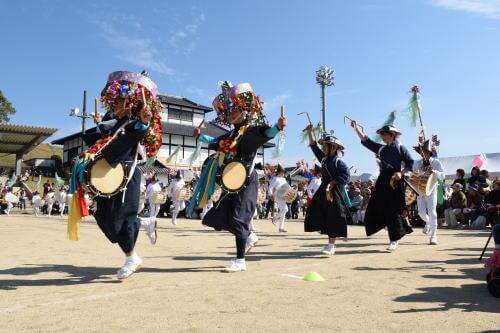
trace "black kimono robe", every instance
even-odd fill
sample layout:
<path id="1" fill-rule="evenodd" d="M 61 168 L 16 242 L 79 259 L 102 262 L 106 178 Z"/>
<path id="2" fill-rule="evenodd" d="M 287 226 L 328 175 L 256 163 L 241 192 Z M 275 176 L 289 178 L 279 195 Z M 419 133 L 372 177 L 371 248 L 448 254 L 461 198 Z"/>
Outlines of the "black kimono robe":
<path id="1" fill-rule="evenodd" d="M 320 148 L 315 144 L 310 145 L 315 156 L 321 163 L 322 182 L 319 188 L 315 193 L 307 210 L 304 225 L 305 232 L 314 232 L 318 231 L 322 234 L 327 234 L 330 238 L 341 237 L 347 237 L 347 224 L 351 222 L 352 218 L 350 213 L 339 194 L 343 195 L 344 189 L 350 178 L 350 174 L 349 169 L 343 160 L 336 156 L 338 155 L 326 157 Z M 335 191 L 333 202 L 328 201 L 326 195 L 326 186 L 334 179 L 339 192 Z"/>
<path id="2" fill-rule="evenodd" d="M 386 161 L 381 163 L 380 174 L 377 180 L 369 202 L 367 208 L 364 222 L 367 236 L 374 234 L 387 226 L 389 234 L 390 241 L 397 241 L 407 234 L 413 231 L 403 216 L 403 212 L 405 205 L 405 185 L 403 181 L 399 181 L 395 189 L 390 186 L 390 180 L 395 173 L 401 171 L 403 165 L 408 168 L 412 168 L 414 162 L 408 150 L 403 146 L 396 142 L 386 145 L 378 144 L 366 136 L 366 140 L 361 142 L 364 146 L 373 152 L 380 155 L 381 160 Z"/>
<path id="3" fill-rule="evenodd" d="M 249 181 L 247 186 L 239 192 L 235 194 L 222 193 L 221 197 L 207 213 L 204 217 L 202 223 L 219 231 L 224 230 L 231 232 L 238 238 L 246 239 L 250 233 L 249 228 L 249 224 L 256 210 L 256 203 L 259 184 L 256 171 L 252 169 Z M 266 126 L 250 126 L 240 139 L 235 157 L 241 159 L 246 164 L 247 168 L 251 168 L 258 149 L 262 145 L 274 137 L 268 137 L 265 133 L 269 128 Z M 217 138 L 214 142 L 209 145 L 210 149 L 216 150 L 220 140 L 229 136 L 235 137 L 238 132 L 239 126 L 236 126 L 233 130 L 228 133 Z"/>
<path id="4" fill-rule="evenodd" d="M 123 191 L 109 198 L 105 197 L 96 197 L 97 208 L 93 214 L 100 228 L 109 240 L 113 243 L 118 243 L 123 252 L 131 252 L 134 248 L 137 238 L 140 226 L 140 221 L 137 215 L 139 207 L 141 172 L 136 168 L 133 175 L 128 174 L 130 180 L 127 186 L 124 200 L 122 203 Z M 101 152 L 104 157 L 109 164 L 114 167 L 121 161 L 126 164 L 128 173 L 129 173 L 137 152 L 137 145 L 147 135 L 147 128 L 139 121 L 131 121 L 126 118 L 122 118 L 115 123 L 111 128 L 100 128 L 101 132 L 112 135 L 123 125 L 128 122 L 124 128 L 124 133 L 119 135 L 107 146 Z M 85 138 L 88 145 L 94 144 L 90 141 L 97 137 L 93 134 L 92 137 Z"/>

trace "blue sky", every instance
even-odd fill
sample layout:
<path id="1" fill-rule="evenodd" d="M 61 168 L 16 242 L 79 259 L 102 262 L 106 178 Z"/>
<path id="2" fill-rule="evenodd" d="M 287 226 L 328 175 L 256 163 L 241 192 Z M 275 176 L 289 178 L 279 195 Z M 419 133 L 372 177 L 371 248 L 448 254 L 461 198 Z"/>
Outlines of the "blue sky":
<path id="1" fill-rule="evenodd" d="M 296 116 L 297 112 L 308 111 L 316 122 L 320 120 L 320 89 L 315 83 L 315 72 L 321 64 L 335 68 L 335 85 L 327 89 L 327 127 L 334 130 L 346 146 L 346 161 L 360 173 L 374 171 L 376 167 L 372 154 L 362 147 L 351 128 L 343 124 L 343 115 L 358 119 L 370 134 L 382 124 L 390 111 L 406 109 L 410 86 L 417 84 L 422 90 L 423 119 L 428 131 L 439 135 L 442 142 L 440 156 L 447 156 L 499 152 L 498 120 L 500 99 L 500 0 L 465 0 L 263 1 L 61 1 L 5 1 L 1 6 L 2 49 L 0 55 L 0 88 L 18 110 L 12 123 L 61 128 L 54 138 L 78 131 L 80 125 L 77 119 L 68 117 L 70 107 L 81 107 L 82 91 L 86 88 L 90 99 L 99 95 L 108 73 L 116 70 L 149 71 L 162 92 L 186 97 L 207 106 L 218 92 L 217 81 L 228 79 L 233 82 L 249 82 L 264 100 L 269 119 L 276 120 L 281 103 L 285 105 L 289 122 L 286 148 L 281 160 L 288 165 L 300 159 L 312 161 L 313 155 L 298 139 L 306 118 Z M 399 117 L 395 123 L 403 132 L 402 142 L 410 147 L 417 141 L 418 129 L 409 127 L 405 117 Z"/>

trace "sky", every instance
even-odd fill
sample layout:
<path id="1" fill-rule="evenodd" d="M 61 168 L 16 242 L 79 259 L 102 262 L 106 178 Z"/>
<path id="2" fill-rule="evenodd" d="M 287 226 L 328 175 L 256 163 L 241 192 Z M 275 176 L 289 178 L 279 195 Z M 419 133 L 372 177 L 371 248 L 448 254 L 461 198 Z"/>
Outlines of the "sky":
<path id="1" fill-rule="evenodd" d="M 402 143 L 409 147 L 416 144 L 419 131 L 404 116 L 412 85 L 419 85 L 421 92 L 422 116 L 427 132 L 438 135 L 441 142 L 439 154 L 443 157 L 498 152 L 500 143 L 498 120 L 500 109 L 500 0 L 369 0 L 347 1 L 322 0 L 308 1 L 282 0 L 222 1 L 122 1 L 30 0 L 1 2 L 0 89 L 18 110 L 11 123 L 60 128 L 50 140 L 76 132 L 82 126 L 78 119 L 69 117 L 70 108 L 82 106 L 83 90 L 87 90 L 89 102 L 100 94 L 109 73 L 118 70 L 140 71 L 146 68 L 162 93 L 187 97 L 197 103 L 210 106 L 221 80 L 229 80 L 234 83 L 249 82 L 264 102 L 265 110 L 271 122 L 278 118 L 280 105 L 284 105 L 289 125 L 286 130 L 286 146 L 278 161 L 289 167 L 299 160 L 313 161 L 313 154 L 300 140 L 300 134 L 306 123 L 306 118 L 296 114 L 307 110 L 315 123 L 321 119 L 320 87 L 315 83 L 315 71 L 323 64 L 335 70 L 335 84 L 327 89 L 326 130 L 333 130 L 345 146 L 345 162 L 358 174 L 377 170 L 373 155 L 361 145 L 353 130 L 342 121 L 346 115 L 357 120 L 371 137 L 393 109 L 398 111 L 396 126 L 403 132 Z M 208 118 L 216 117 L 210 112 Z"/>

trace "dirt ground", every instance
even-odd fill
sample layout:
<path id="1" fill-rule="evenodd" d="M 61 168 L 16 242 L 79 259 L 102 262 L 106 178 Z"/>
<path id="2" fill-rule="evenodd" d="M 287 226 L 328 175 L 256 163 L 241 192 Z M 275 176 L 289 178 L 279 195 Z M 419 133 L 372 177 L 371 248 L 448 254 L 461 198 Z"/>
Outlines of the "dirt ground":
<path id="1" fill-rule="evenodd" d="M 428 238 L 418 230 L 404 239 L 395 254 L 385 251 L 387 237 L 385 231 L 367 239 L 361 226 L 349 226 L 349 240 L 339 240 L 335 256 L 327 257 L 318 254 L 326 238 L 315 233 L 303 233 L 302 220 L 287 223 L 288 234 L 279 233 L 269 220 L 256 221 L 260 241 L 247 258 L 247 271 L 233 274 L 221 273 L 220 269 L 234 256 L 234 240 L 229 233 L 216 232 L 202 226 L 199 220 L 181 220 L 173 227 L 168 219 L 160 219 L 158 244 L 152 247 L 142 230 L 136 248 L 144 262 L 142 270 L 121 283 L 115 278 L 116 269 L 124 262 L 118 246 L 108 242 L 91 219 L 82 223 L 80 242 L 66 240 L 66 220 L 59 217 L 36 217 L 29 215 L 1 216 L 0 221 L 0 254 L 0 332 L 113 332 L 117 331 L 158 332 L 208 332 L 212 331 L 249 332 L 287 331 L 292 332 L 414 332 L 491 332 L 500 330 L 500 300 L 489 295 L 484 280 L 486 271 L 477 259 L 489 232 L 457 230 L 439 230 L 439 246 L 427 246 Z M 299 278 L 314 270 L 325 278 L 325 282 L 306 282 Z"/>

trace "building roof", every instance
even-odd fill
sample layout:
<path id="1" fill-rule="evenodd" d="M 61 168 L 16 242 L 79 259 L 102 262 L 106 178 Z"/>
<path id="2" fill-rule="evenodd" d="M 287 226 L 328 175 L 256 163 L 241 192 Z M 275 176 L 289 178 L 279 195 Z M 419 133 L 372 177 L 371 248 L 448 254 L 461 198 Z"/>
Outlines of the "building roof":
<path id="1" fill-rule="evenodd" d="M 157 159 L 156 159 L 153 165 L 148 167 L 144 164 L 138 166 L 139 171 L 143 172 L 152 172 L 158 174 L 168 174 L 170 170 L 167 166 Z"/>
<path id="2" fill-rule="evenodd" d="M 0 124 L 0 153 L 6 153 L 11 154 L 24 155 L 28 153 L 59 129 L 53 128 L 48 128 L 31 126 L 7 124 Z"/>
<path id="3" fill-rule="evenodd" d="M 200 110 L 205 112 L 205 113 L 213 111 L 213 109 L 209 107 L 198 104 L 190 100 L 185 97 L 179 96 L 174 96 L 166 94 L 158 94 L 158 97 L 162 104 L 163 104 L 177 105 L 183 107 L 187 107 Z"/>

